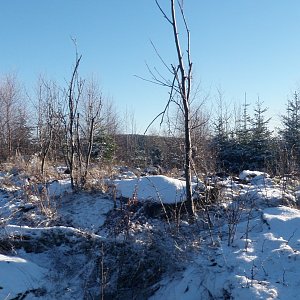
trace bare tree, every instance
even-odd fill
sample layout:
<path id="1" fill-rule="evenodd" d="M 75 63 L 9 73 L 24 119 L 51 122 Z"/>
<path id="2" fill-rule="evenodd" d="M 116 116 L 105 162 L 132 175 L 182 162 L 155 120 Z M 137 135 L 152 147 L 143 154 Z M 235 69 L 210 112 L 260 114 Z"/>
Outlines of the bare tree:
<path id="1" fill-rule="evenodd" d="M 16 119 L 14 123 L 13 134 L 12 143 L 15 153 L 15 154 L 19 155 L 30 154 L 31 152 L 31 140 L 32 134 L 31 129 L 28 123 L 28 113 L 25 105 L 20 103 L 15 113 L 16 115 Z"/>
<path id="2" fill-rule="evenodd" d="M 64 145 L 66 162 L 70 172 L 71 182 L 72 187 L 84 187 L 87 180 L 93 147 L 95 143 L 95 135 L 103 133 L 106 129 L 107 132 L 111 131 L 115 120 L 115 116 L 112 111 L 112 106 L 108 105 L 104 108 L 104 102 L 102 94 L 97 84 L 93 81 L 87 82 L 79 77 L 78 69 L 80 64 L 81 58 L 76 51 L 76 57 L 75 64 L 66 94 L 65 104 L 66 106 L 64 113 L 62 113 L 62 118 L 65 128 L 65 141 Z"/>
<path id="3" fill-rule="evenodd" d="M 84 121 L 84 125 L 82 126 L 83 138 L 87 144 L 85 151 L 82 150 L 82 143 L 79 132 L 77 132 L 78 148 L 79 152 L 80 150 L 79 156 L 83 158 L 80 160 L 80 168 L 81 184 L 83 187 L 86 183 L 88 172 L 94 141 L 94 137 L 96 129 L 100 126 L 101 120 L 100 116 L 103 105 L 103 99 L 102 94 L 94 81 L 92 81 L 87 84 L 85 89 L 83 93 L 84 105 L 83 103 Z M 79 121 L 76 127 L 79 128 Z"/>
<path id="4" fill-rule="evenodd" d="M 59 112 L 60 94 L 60 89 L 54 82 L 45 80 L 40 76 L 38 83 L 37 92 L 37 96 L 38 100 L 36 109 L 37 111 L 37 138 L 39 149 L 39 154 L 41 161 L 41 173 L 44 174 L 46 158 L 52 147 L 54 142 L 55 137 L 58 135 L 60 124 Z"/>
<path id="5" fill-rule="evenodd" d="M 78 107 L 80 98 L 81 98 L 83 90 L 84 82 L 79 76 L 78 70 L 82 56 L 79 56 L 77 50 L 75 41 L 76 53 L 75 63 L 69 84 L 67 89 L 65 93 L 65 99 L 66 109 L 62 112 L 61 117 L 62 122 L 65 128 L 65 141 L 63 147 L 65 159 L 70 172 L 71 184 L 72 188 L 75 188 L 77 186 L 77 182 L 75 179 L 75 175 L 77 175 L 76 154 L 76 147 L 78 151 L 78 142 L 76 134 L 78 134 L 79 118 Z"/>
<path id="6" fill-rule="evenodd" d="M 26 110 L 23 99 L 24 100 L 21 87 L 17 80 L 16 76 L 11 74 L 5 76 L 0 82 L 0 135 L 0 139 L 1 155 L 3 159 L 11 158 L 22 147 L 27 147 L 30 137 L 30 129 L 27 123 L 27 114 Z"/>
<path id="7" fill-rule="evenodd" d="M 192 191 L 192 182 L 191 178 L 192 172 L 192 151 L 191 128 L 191 117 L 192 117 L 190 108 L 191 104 L 192 78 L 192 67 L 190 43 L 190 31 L 186 19 L 183 7 L 183 1 L 170 0 L 170 17 L 160 4 L 158 0 L 155 0 L 156 4 L 163 16 L 170 25 L 172 29 L 172 32 L 177 59 L 177 64 L 173 64 L 169 67 L 161 57 L 153 44 L 153 46 L 160 59 L 171 75 L 171 80 L 166 79 L 155 69 L 154 73 L 149 67 L 149 71 L 152 76 L 151 82 L 170 88 L 169 98 L 164 110 L 153 120 L 149 126 L 158 118 L 161 117 L 161 125 L 172 101 L 176 104 L 183 115 L 184 121 L 184 160 L 184 164 L 186 187 L 186 205 L 188 214 L 190 219 L 194 219 L 195 212 L 194 207 Z M 182 22 L 185 32 L 185 36 L 180 36 L 177 23 L 177 13 L 178 9 L 180 14 Z M 186 48 L 183 53 L 182 45 L 185 40 Z"/>

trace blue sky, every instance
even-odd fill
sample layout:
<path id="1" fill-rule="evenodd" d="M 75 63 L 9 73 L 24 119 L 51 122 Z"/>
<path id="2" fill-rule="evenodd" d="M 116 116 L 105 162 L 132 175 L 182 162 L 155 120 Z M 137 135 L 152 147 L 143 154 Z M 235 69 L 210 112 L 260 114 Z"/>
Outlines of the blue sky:
<path id="1" fill-rule="evenodd" d="M 74 48 L 70 37 L 76 37 L 79 51 L 83 56 L 80 72 L 83 77 L 97 77 L 105 94 L 113 98 L 120 113 L 126 109 L 134 112 L 139 132 L 143 132 L 146 126 L 165 105 L 168 91 L 138 79 L 134 75 L 149 77 L 145 64 L 164 70 L 151 45 L 152 40 L 168 64 L 175 62 L 175 55 L 170 28 L 157 9 L 153 0 L 28 0 L 0 0 L 0 38 L 1 42 L 0 75 L 15 71 L 28 90 L 33 89 L 39 75 L 43 74 L 49 78 L 62 82 L 69 79 L 74 59 Z M 293 91 L 300 87 L 300 2 L 289 0 L 209 0 L 185 0 L 185 8 L 191 32 L 192 44 L 192 58 L 194 63 L 195 81 L 200 82 L 204 95 L 209 94 L 208 109 L 214 112 L 216 88 L 222 89 L 225 99 L 229 105 L 243 101 L 245 91 L 250 104 L 255 104 L 258 94 L 269 108 L 269 115 L 273 117 L 273 125 L 278 119 L 278 115 L 284 113 L 286 101 Z M 167 0 L 160 0 L 165 4 Z"/>

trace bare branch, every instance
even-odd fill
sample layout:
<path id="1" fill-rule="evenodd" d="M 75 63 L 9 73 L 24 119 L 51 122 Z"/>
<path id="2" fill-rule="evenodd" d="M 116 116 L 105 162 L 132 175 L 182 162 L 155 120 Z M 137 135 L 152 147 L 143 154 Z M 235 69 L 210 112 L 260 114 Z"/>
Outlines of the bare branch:
<path id="1" fill-rule="evenodd" d="M 150 123 L 147 127 L 144 133 L 145 134 L 146 134 L 148 130 L 157 119 L 163 114 L 164 114 L 164 110 L 163 112 L 159 113 Z"/>
<path id="2" fill-rule="evenodd" d="M 151 39 L 150 42 L 155 51 L 156 54 L 159 58 L 163 64 L 170 73 L 172 73 L 172 71 L 166 63 L 159 53 L 157 49 Z"/>
<path id="3" fill-rule="evenodd" d="M 145 134 L 154 122 L 161 116 L 162 116 L 160 124 L 160 127 L 162 124 L 164 119 L 164 115 L 165 115 L 171 102 L 173 99 L 173 92 L 176 78 L 174 75 L 172 84 L 169 98 L 167 103 L 163 111 L 156 116 L 150 123 L 147 127 L 144 133 Z"/>
<path id="4" fill-rule="evenodd" d="M 162 80 L 168 84 L 169 83 L 171 85 L 170 81 L 165 78 L 158 70 L 155 66 L 154 69 L 158 75 Z M 157 78 L 156 76 L 155 78 Z"/>
<path id="5" fill-rule="evenodd" d="M 146 62 L 146 66 L 148 70 L 148 71 L 152 77 L 153 80 L 158 82 L 159 83 L 160 83 L 165 86 L 170 87 L 171 87 L 171 83 L 166 79 L 158 72 L 156 68 L 154 68 L 154 69 L 163 80 L 159 80 L 155 74 L 154 74 Z"/>
<path id="6" fill-rule="evenodd" d="M 170 24 L 173 25 L 173 23 L 170 18 L 169 18 L 161 7 L 159 3 L 158 4 L 158 0 L 155 0 L 156 4 L 163 15 Z"/>
<path id="7" fill-rule="evenodd" d="M 171 86 L 156 80 L 157 79 L 153 80 L 150 80 L 140 76 L 136 75 L 133 75 L 136 77 L 144 81 L 157 85 L 165 87 L 169 87 L 170 88 Z"/>
<path id="8" fill-rule="evenodd" d="M 187 46 L 188 62 L 191 69 L 191 65 L 190 48 L 190 32 L 186 19 L 183 8 L 183 3 L 180 3 L 179 0 L 177 0 L 178 5 L 180 9 L 181 14 L 185 27 L 187 35 Z"/>

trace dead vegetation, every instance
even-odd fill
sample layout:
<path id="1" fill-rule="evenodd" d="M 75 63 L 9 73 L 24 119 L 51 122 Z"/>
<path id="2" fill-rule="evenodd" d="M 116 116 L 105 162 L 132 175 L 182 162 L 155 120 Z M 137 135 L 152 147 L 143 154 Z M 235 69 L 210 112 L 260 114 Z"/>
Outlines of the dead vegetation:
<path id="1" fill-rule="evenodd" d="M 29 255 L 45 254 L 53 263 L 49 270 L 48 279 L 58 283 L 43 291 L 47 296 L 61 299 L 80 298 L 79 290 L 68 291 L 68 298 L 64 298 L 62 291 L 73 284 L 79 283 L 86 299 L 147 299 L 155 292 L 162 277 L 182 270 L 187 262 L 191 260 L 194 254 L 208 247 L 216 248 L 221 240 L 226 240 L 229 246 L 236 242 L 237 226 L 241 221 L 249 221 L 260 213 L 257 195 L 261 193 L 260 199 L 266 207 L 274 205 L 268 191 L 270 181 L 262 181 L 258 187 L 251 185 L 252 178 L 245 180 L 229 177 L 206 176 L 193 195 L 197 217 L 193 223 L 189 223 L 188 213 L 183 202 L 171 204 L 149 200 L 141 202 L 135 193 L 129 198 L 121 197 L 112 180 L 121 176 L 114 168 L 101 170 L 93 166 L 88 177 L 86 188 L 57 195 L 50 189 L 60 181 L 68 180 L 68 175 L 52 167 L 44 169 L 51 181 L 40 180 L 35 173 L 31 174 L 32 169 L 19 165 L 6 164 L 0 181 L 1 195 L 0 254 L 15 255 L 21 251 Z M 95 228 L 81 227 L 72 219 L 74 215 L 80 213 L 80 205 L 92 198 L 91 204 L 87 203 L 86 208 L 98 201 L 108 201 L 110 205 L 105 212 L 105 221 Z M 286 176 L 282 178 L 275 178 L 271 180 L 282 192 L 282 204 L 289 197 L 289 202 L 296 204 L 299 181 L 298 176 Z M 251 228 L 249 227 L 244 234 L 247 240 Z M 69 207 L 71 212 L 66 215 L 61 213 Z M 82 214 L 83 218 L 89 218 L 88 214 Z M 79 210 L 74 210 L 77 204 Z M 95 211 L 95 215 L 102 213 Z"/>

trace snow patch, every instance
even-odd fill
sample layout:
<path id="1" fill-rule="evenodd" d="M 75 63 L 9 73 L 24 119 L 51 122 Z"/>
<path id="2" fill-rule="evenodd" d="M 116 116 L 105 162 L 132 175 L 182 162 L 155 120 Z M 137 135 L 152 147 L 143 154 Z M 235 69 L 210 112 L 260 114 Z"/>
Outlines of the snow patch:
<path id="1" fill-rule="evenodd" d="M 39 289 L 43 286 L 41 282 L 46 270 L 33 263 L 22 258 L 4 255 L 0 254 L 0 299 L 17 299 L 16 297 L 23 294 L 26 295 L 25 293 L 34 290 Z"/>
<path id="2" fill-rule="evenodd" d="M 65 194 L 71 193 L 72 192 L 71 181 L 70 179 L 65 179 L 63 180 L 57 180 L 52 182 L 47 188 L 48 193 L 49 197 L 57 197 L 62 196 Z"/>
<path id="3" fill-rule="evenodd" d="M 154 176 L 147 176 L 135 179 L 115 180 L 114 183 L 116 186 L 119 196 L 127 198 L 133 198 L 139 201 L 151 200 L 156 202 L 169 203 L 169 204 L 181 202 L 185 200 L 186 196 L 185 182 L 180 180 L 161 175 Z"/>
<path id="4" fill-rule="evenodd" d="M 259 185 L 263 184 L 267 184 L 271 183 L 269 174 L 263 172 L 257 171 L 243 170 L 239 175 L 239 179 L 247 182 L 251 182 L 253 184 Z"/>
<path id="5" fill-rule="evenodd" d="M 296 209 L 282 206 L 274 208 L 268 208 L 263 211 L 262 216 L 249 221 L 238 224 L 234 243 L 228 247 L 226 240 L 220 242 L 219 246 L 216 250 L 204 248 L 186 270 L 180 275 L 170 278 L 166 278 L 160 282 L 160 288 L 150 299 L 154 300 L 163 299 L 187 299 L 191 300 L 202 299 L 272 299 L 276 298 L 284 300 L 299 299 L 300 273 L 300 229 L 300 212 Z"/>

